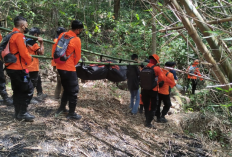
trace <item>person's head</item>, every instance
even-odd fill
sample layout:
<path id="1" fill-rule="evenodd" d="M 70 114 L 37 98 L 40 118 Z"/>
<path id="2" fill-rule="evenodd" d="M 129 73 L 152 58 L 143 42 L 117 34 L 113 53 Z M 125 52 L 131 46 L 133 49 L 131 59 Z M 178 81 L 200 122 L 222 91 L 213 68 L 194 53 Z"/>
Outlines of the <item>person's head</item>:
<path id="1" fill-rule="evenodd" d="M 149 56 L 149 58 L 150 62 L 148 63 L 151 63 L 155 65 L 158 63 L 160 63 L 159 60 L 159 56 L 156 54 L 151 55 L 153 56 Z"/>
<path id="2" fill-rule="evenodd" d="M 82 31 L 84 27 L 82 22 L 78 20 L 74 20 L 71 25 L 72 31 L 77 35 L 79 35 Z"/>
<path id="3" fill-rule="evenodd" d="M 66 32 L 66 29 L 62 27 L 58 27 L 56 31 L 58 37 L 61 33 Z"/>
<path id="4" fill-rule="evenodd" d="M 39 37 L 39 36 L 41 33 L 39 28 L 35 27 L 34 27 L 30 29 L 29 34 L 30 35 L 37 37 Z"/>
<path id="5" fill-rule="evenodd" d="M 24 17 L 20 16 L 16 16 L 14 20 L 14 25 L 20 32 L 25 34 L 28 33 L 29 29 L 28 30 L 28 25 L 27 21 Z"/>
<path id="6" fill-rule="evenodd" d="M 138 61 L 138 55 L 136 54 L 132 54 L 131 57 L 132 60 L 137 61 Z"/>
<path id="7" fill-rule="evenodd" d="M 194 60 L 193 66 L 194 65 L 198 65 L 199 64 L 199 60 L 198 59 Z"/>

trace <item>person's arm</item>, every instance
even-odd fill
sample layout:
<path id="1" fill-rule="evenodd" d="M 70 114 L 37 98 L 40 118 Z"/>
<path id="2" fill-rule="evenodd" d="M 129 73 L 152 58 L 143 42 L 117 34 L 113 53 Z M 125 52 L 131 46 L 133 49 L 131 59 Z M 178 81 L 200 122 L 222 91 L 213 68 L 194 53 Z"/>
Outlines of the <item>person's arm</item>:
<path id="1" fill-rule="evenodd" d="M 197 75 L 201 77 L 202 75 L 200 73 L 199 68 L 195 68 L 197 69 L 195 70 Z M 198 78 L 202 81 L 203 81 L 203 78 Z"/>
<path id="2" fill-rule="evenodd" d="M 15 41 L 16 41 L 16 45 L 17 45 L 20 57 L 22 57 L 25 61 L 27 64 L 28 66 L 33 60 L 33 59 L 30 55 L 26 46 L 24 42 L 24 38 L 25 38 L 23 34 L 22 35 L 18 35 L 18 36 Z"/>
<path id="3" fill-rule="evenodd" d="M 175 85 L 176 87 L 175 78 L 174 80 L 174 75 L 171 75 L 169 78 L 172 83 L 172 84 L 169 85 L 172 89 Z M 168 77 L 167 76 L 167 78 L 168 78 Z"/>
<path id="4" fill-rule="evenodd" d="M 80 38 L 76 38 L 75 42 L 76 42 L 75 50 L 74 54 L 75 53 L 74 63 L 76 66 L 79 61 L 81 57 L 81 42 Z"/>
<path id="5" fill-rule="evenodd" d="M 40 44 L 40 49 L 37 50 L 37 53 L 40 55 L 44 55 L 44 48 L 43 39 L 40 37 L 38 37 L 38 41 Z"/>
<path id="6" fill-rule="evenodd" d="M 158 75 L 158 79 L 160 82 L 163 81 L 168 84 L 168 85 L 172 87 L 175 86 L 175 82 L 174 82 L 170 79 L 164 75 L 160 68 L 161 67 L 156 67 L 154 68 L 155 70 L 156 75 Z"/>

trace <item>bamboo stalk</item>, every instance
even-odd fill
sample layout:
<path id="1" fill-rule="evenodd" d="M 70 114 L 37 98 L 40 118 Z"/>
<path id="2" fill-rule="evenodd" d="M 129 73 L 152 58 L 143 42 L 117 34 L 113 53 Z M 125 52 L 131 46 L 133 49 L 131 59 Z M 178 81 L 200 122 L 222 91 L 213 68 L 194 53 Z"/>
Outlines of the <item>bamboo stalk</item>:
<path id="1" fill-rule="evenodd" d="M 148 64 L 147 62 L 135 63 L 115 63 L 101 62 L 86 61 L 79 61 L 79 63 L 90 64 L 105 65 L 118 65 L 122 66 L 133 65 L 139 66 L 144 65 L 144 66 Z M 37 55 L 30 55 L 35 58 L 46 59 L 52 60 L 54 58 L 45 56 Z"/>
<path id="2" fill-rule="evenodd" d="M 225 18 L 211 21 L 205 22 L 208 24 L 218 24 L 219 23 L 232 21 L 232 17 L 227 17 L 229 18 Z M 164 29 L 159 30 L 159 32 L 164 32 L 172 30 L 177 30 L 185 28 L 184 26 L 178 26 L 180 27 L 175 27 Z M 193 24 L 193 26 L 196 26 L 196 24 Z"/>
<path id="3" fill-rule="evenodd" d="M 88 53 L 104 57 L 118 60 L 122 61 L 131 62 L 137 62 L 133 60 L 124 59 L 122 59 L 115 57 L 114 57 L 107 55 L 103 54 L 90 51 L 86 50 L 87 49 L 82 49 L 82 51 Z M 39 39 L 37 37 L 25 34 L 24 35 L 24 36 L 32 39 L 37 39 L 35 40 Z M 7 32 L 11 32 L 12 30 L 2 27 L 0 27 L 0 30 L 7 31 Z M 55 42 L 45 39 L 43 39 L 43 41 L 51 44 L 55 44 Z"/>
<path id="4" fill-rule="evenodd" d="M 201 78 L 206 80 L 219 83 L 219 81 L 213 80 L 207 77 L 200 76 L 190 73 L 186 71 L 181 70 L 169 67 L 164 67 L 164 68 L 177 71 L 178 72 L 184 73 L 192 76 L 196 76 L 197 78 Z"/>

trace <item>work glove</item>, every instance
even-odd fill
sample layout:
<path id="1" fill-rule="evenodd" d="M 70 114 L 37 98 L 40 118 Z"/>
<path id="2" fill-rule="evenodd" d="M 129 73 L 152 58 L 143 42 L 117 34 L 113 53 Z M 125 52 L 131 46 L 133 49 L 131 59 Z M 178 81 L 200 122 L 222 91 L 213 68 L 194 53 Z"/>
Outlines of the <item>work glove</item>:
<path id="1" fill-rule="evenodd" d="M 183 89 L 183 87 L 181 85 L 177 84 L 176 83 L 176 88 L 180 91 L 184 90 Z"/>

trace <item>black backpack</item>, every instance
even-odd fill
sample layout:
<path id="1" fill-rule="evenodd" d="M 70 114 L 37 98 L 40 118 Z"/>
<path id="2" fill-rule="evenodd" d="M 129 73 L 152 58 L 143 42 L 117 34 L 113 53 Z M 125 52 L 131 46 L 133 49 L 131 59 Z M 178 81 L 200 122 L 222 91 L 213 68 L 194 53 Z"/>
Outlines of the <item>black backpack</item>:
<path id="1" fill-rule="evenodd" d="M 141 70 L 140 75 L 140 85 L 142 89 L 147 90 L 151 90 L 157 86 L 158 77 L 155 76 L 155 72 L 153 68 L 155 67 L 155 65 L 151 67 L 146 67 Z"/>
<path id="2" fill-rule="evenodd" d="M 18 60 L 17 59 L 15 56 L 17 53 L 18 55 L 18 52 L 14 54 L 11 53 L 9 47 L 9 40 L 11 39 L 12 35 L 18 33 L 17 31 L 10 33 L 5 36 L 2 41 L 0 45 L 0 58 L 2 62 L 7 63 L 14 63 Z"/>
<path id="3" fill-rule="evenodd" d="M 159 82 L 159 86 L 160 88 L 163 87 L 164 83 L 164 81 L 160 81 L 162 82 Z M 169 72 L 168 73 L 167 71 L 166 76 L 168 76 Z"/>
<path id="4" fill-rule="evenodd" d="M 64 34 L 66 33 L 64 33 L 58 42 L 58 43 L 55 50 L 54 55 L 54 59 L 53 57 L 54 62 L 60 64 L 64 64 L 69 58 L 73 53 L 73 52 L 68 56 L 66 56 L 66 51 L 69 43 L 71 39 L 75 38 L 74 37 L 70 37 L 66 35 Z"/>

